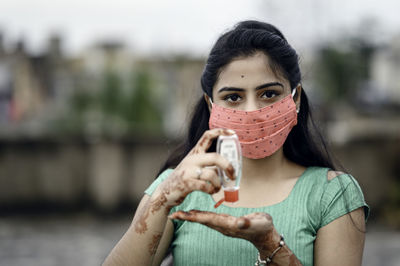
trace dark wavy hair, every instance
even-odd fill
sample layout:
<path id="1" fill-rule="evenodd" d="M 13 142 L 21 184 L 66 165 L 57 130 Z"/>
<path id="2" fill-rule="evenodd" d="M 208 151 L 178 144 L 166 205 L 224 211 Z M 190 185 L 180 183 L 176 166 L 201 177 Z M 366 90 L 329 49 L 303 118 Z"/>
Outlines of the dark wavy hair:
<path id="1" fill-rule="evenodd" d="M 299 57 L 296 52 L 289 44 L 284 36 L 277 28 L 270 24 L 251 20 L 238 23 L 234 28 L 221 35 L 216 42 L 211 51 L 208 58 L 201 77 L 201 86 L 203 91 L 212 99 L 212 90 L 223 67 L 227 65 L 235 59 L 245 57 L 251 56 L 260 51 L 264 53 L 269 57 L 270 67 L 275 74 L 285 78 L 290 82 L 291 88 L 295 88 L 301 81 L 301 74 L 299 66 Z M 306 167 L 311 166 L 315 166 L 328 167 L 335 170 L 334 164 L 323 138 L 313 120 L 311 115 L 309 101 L 303 88 L 301 94 L 300 112 L 298 114 L 298 123 L 291 131 L 286 140 L 283 146 L 284 155 L 290 160 Z M 160 170 L 160 173 L 168 168 L 172 168 L 178 165 L 180 162 L 196 144 L 205 131 L 209 129 L 208 125 L 210 113 L 206 102 L 202 96 L 198 101 L 193 112 L 186 139 L 170 156 Z M 216 148 L 211 146 L 210 151 Z"/>

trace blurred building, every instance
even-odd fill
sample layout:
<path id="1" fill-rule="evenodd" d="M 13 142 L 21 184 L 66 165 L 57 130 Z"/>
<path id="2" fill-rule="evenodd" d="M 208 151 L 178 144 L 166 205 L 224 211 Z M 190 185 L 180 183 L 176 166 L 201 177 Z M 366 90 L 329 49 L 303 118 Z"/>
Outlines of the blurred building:
<path id="1" fill-rule="evenodd" d="M 163 132 L 158 133 L 176 137 L 182 134 L 182 126 L 188 115 L 187 111 L 201 95 L 200 84 L 200 76 L 204 62 L 204 58 L 194 58 L 187 56 L 157 57 L 144 57 L 128 50 L 121 42 L 109 40 L 98 43 L 86 50 L 79 56 L 75 58 L 66 58 L 62 51 L 62 39 L 57 36 L 50 37 L 45 51 L 38 55 L 31 55 L 27 50 L 23 41 L 17 43 L 12 51 L 6 51 L 0 35 L 0 130 L 4 136 L 12 135 L 16 132 L 24 131 L 26 135 L 33 134 L 46 135 L 48 122 L 65 116 L 71 110 L 71 98 L 78 93 L 84 93 L 94 95 L 100 94 L 105 82 L 105 74 L 114 74 L 118 79 L 123 94 L 128 94 L 134 89 L 131 84 L 133 76 L 140 71 L 149 72 L 152 80 L 149 96 L 162 114 Z M 88 125 L 99 117 L 98 110 L 92 110 L 85 115 L 84 119 L 88 119 Z"/>
<path id="2" fill-rule="evenodd" d="M 6 137 L 12 135 L 28 135 L 42 134 L 46 131 L 45 122 L 58 114 L 67 108 L 68 97 L 71 93 L 73 86 L 75 73 L 80 73 L 76 68 L 76 60 L 68 59 L 63 56 L 62 51 L 62 42 L 59 36 L 51 36 L 48 41 L 46 50 L 40 54 L 30 54 L 26 48 L 23 40 L 18 41 L 10 51 L 6 50 L 2 44 L 2 38 L 0 38 L 0 122 L 1 134 Z"/>
<path id="3" fill-rule="evenodd" d="M 183 127 L 188 115 L 188 111 L 201 96 L 200 83 L 200 77 L 204 64 L 204 59 L 181 55 L 168 57 L 158 56 L 149 56 L 145 57 L 127 49 L 122 43 L 110 41 L 106 41 L 95 45 L 83 53 L 81 57 L 84 63 L 84 71 L 86 74 L 86 78 L 92 82 L 92 86 L 86 86 L 78 89 L 87 89 L 94 93 L 100 93 L 103 83 L 105 84 L 104 75 L 112 73 L 117 76 L 119 84 L 118 86 L 125 98 L 129 98 L 134 91 L 140 89 L 134 80 L 137 74 L 146 74 L 150 80 L 149 87 L 145 88 L 149 106 L 144 105 L 142 109 L 151 108 L 155 108 L 160 111 L 162 118 L 162 130 L 156 134 L 161 135 L 166 135 L 172 138 L 175 138 L 182 135 Z"/>
<path id="4" fill-rule="evenodd" d="M 166 144 L 167 140 L 178 140 L 182 138 L 195 103 L 202 98 L 200 79 L 205 60 L 187 55 L 155 56 L 143 56 L 128 49 L 120 41 L 108 40 L 96 44 L 72 59 L 62 53 L 62 40 L 56 36 L 50 37 L 45 51 L 38 55 L 29 54 L 22 40 L 9 51 L 4 46 L 0 35 L 0 206 L 15 206 L 12 204 L 36 204 L 40 207 L 42 202 L 70 205 L 91 202 L 102 209 L 113 210 L 123 203 L 136 203 L 145 189 L 152 181 L 171 148 Z M 336 102 L 331 100 L 318 108 L 324 131 L 335 150 L 347 168 L 367 191 L 366 198 L 373 208 L 384 202 L 395 202 L 400 196 L 387 194 L 398 176 L 400 118 L 399 113 L 399 41 L 394 41 L 376 51 L 371 61 L 371 75 L 364 79 L 356 89 L 358 93 L 348 101 Z M 301 64 L 304 73 L 314 72 L 312 68 L 316 55 L 307 54 Z M 309 94 L 310 98 L 322 99 L 324 85 Z M 148 127 L 144 132 L 140 128 L 156 120 L 159 112 L 161 127 Z M 315 76 L 306 74 L 305 87 L 313 87 Z M 348 63 L 348 56 L 342 56 L 344 64 Z M 152 108 L 158 113 L 142 112 Z M 381 186 L 375 186 L 378 175 Z M 137 117 L 137 112 L 144 116 L 143 120 Z M 54 127 L 58 127 L 56 134 L 52 134 Z"/>
<path id="5" fill-rule="evenodd" d="M 374 86 L 376 90 L 374 95 L 370 95 L 371 101 L 385 101 L 400 104 L 400 35 L 398 35 L 375 53 L 372 69 L 372 79 L 374 82 Z"/>
<path id="6" fill-rule="evenodd" d="M 149 69 L 158 79 L 157 93 L 161 99 L 160 102 L 163 112 L 163 127 L 167 135 L 172 138 L 182 137 L 185 132 L 187 123 L 195 104 L 202 96 L 202 92 L 200 84 L 200 78 L 206 60 L 202 58 L 195 58 L 187 56 L 179 56 L 171 58 L 142 58 L 138 61 L 137 68 L 145 67 Z"/>
<path id="7" fill-rule="evenodd" d="M 29 53 L 23 42 L 19 42 L 11 51 L 7 51 L 0 45 L 0 106 L 1 110 L 0 133 L 0 205 L 3 209 L 25 206 L 75 206 L 90 202 L 103 209 L 111 210 L 123 202 L 136 202 L 145 188 L 150 183 L 166 156 L 165 135 L 172 139 L 177 139 L 182 136 L 189 109 L 201 97 L 200 76 L 205 59 L 186 56 L 156 57 L 143 57 L 127 49 L 123 43 L 111 40 L 97 43 L 75 58 L 65 56 L 62 51 L 62 41 L 58 36 L 50 37 L 44 53 L 34 55 Z M 162 120 L 162 128 L 152 134 L 137 134 L 131 131 L 129 135 L 124 135 L 124 127 L 120 116 L 120 106 L 127 103 L 139 104 L 142 109 L 149 109 L 153 105 L 161 110 Z M 76 118 L 83 127 L 83 131 L 68 131 L 69 124 L 74 125 Z M 144 94 L 139 97 L 139 101 L 126 101 L 138 90 L 145 88 Z M 60 127 L 56 134 L 52 134 L 54 125 Z M 63 138 L 70 133 L 74 138 Z M 113 141 L 109 140 L 111 130 Z M 122 97 L 115 99 L 116 94 Z M 130 112 L 138 109 L 130 108 Z"/>
<path id="8" fill-rule="evenodd" d="M 43 94 L 44 90 L 42 84 L 35 74 L 34 62 L 35 60 L 27 55 L 24 43 L 21 39 L 15 46 L 15 50 L 11 52 L 6 52 L 2 44 L 0 50 L 0 84 L 1 98 L 0 109 L 2 110 L 0 120 L 3 123 L 16 122 L 25 118 L 30 114 L 37 112 L 43 102 Z"/>

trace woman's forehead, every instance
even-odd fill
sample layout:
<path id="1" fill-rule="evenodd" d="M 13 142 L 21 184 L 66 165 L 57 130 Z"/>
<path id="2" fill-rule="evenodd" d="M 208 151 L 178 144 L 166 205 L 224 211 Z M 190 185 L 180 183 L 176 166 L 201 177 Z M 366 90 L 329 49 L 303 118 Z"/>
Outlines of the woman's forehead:
<path id="1" fill-rule="evenodd" d="M 285 88 L 289 83 L 287 80 L 281 77 L 271 69 L 270 64 L 271 66 L 268 56 L 261 52 L 258 52 L 253 55 L 245 57 L 241 57 L 237 58 L 225 66 L 221 71 L 214 87 L 214 90 L 224 86 L 241 86 L 245 88 L 260 85 L 259 83 L 274 82 L 278 81 L 284 84 Z"/>

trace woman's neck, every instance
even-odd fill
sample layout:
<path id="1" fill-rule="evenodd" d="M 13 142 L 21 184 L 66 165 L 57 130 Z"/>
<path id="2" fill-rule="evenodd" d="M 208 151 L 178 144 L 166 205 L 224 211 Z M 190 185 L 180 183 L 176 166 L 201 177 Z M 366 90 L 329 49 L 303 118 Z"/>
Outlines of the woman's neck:
<path id="1" fill-rule="evenodd" d="M 288 172 L 290 172 L 290 167 L 295 165 L 294 163 L 289 161 L 283 154 L 283 149 L 281 148 L 276 152 L 272 155 L 261 159 L 251 159 L 243 157 L 242 175 L 245 179 L 255 181 L 262 179 L 263 181 L 267 178 L 272 181 L 275 180 L 280 179 L 287 175 Z"/>

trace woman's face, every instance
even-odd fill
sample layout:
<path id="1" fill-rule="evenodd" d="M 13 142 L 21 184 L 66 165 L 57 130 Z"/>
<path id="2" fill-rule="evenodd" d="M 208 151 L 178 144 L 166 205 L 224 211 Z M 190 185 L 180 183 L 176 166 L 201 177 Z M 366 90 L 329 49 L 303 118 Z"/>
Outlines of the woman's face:
<path id="1" fill-rule="evenodd" d="M 274 74 L 269 65 L 269 59 L 263 52 L 258 52 L 251 56 L 236 59 L 223 68 L 216 83 L 213 88 L 213 102 L 224 107 L 248 111 L 256 110 L 271 104 L 287 96 L 291 91 L 289 81 Z"/>

